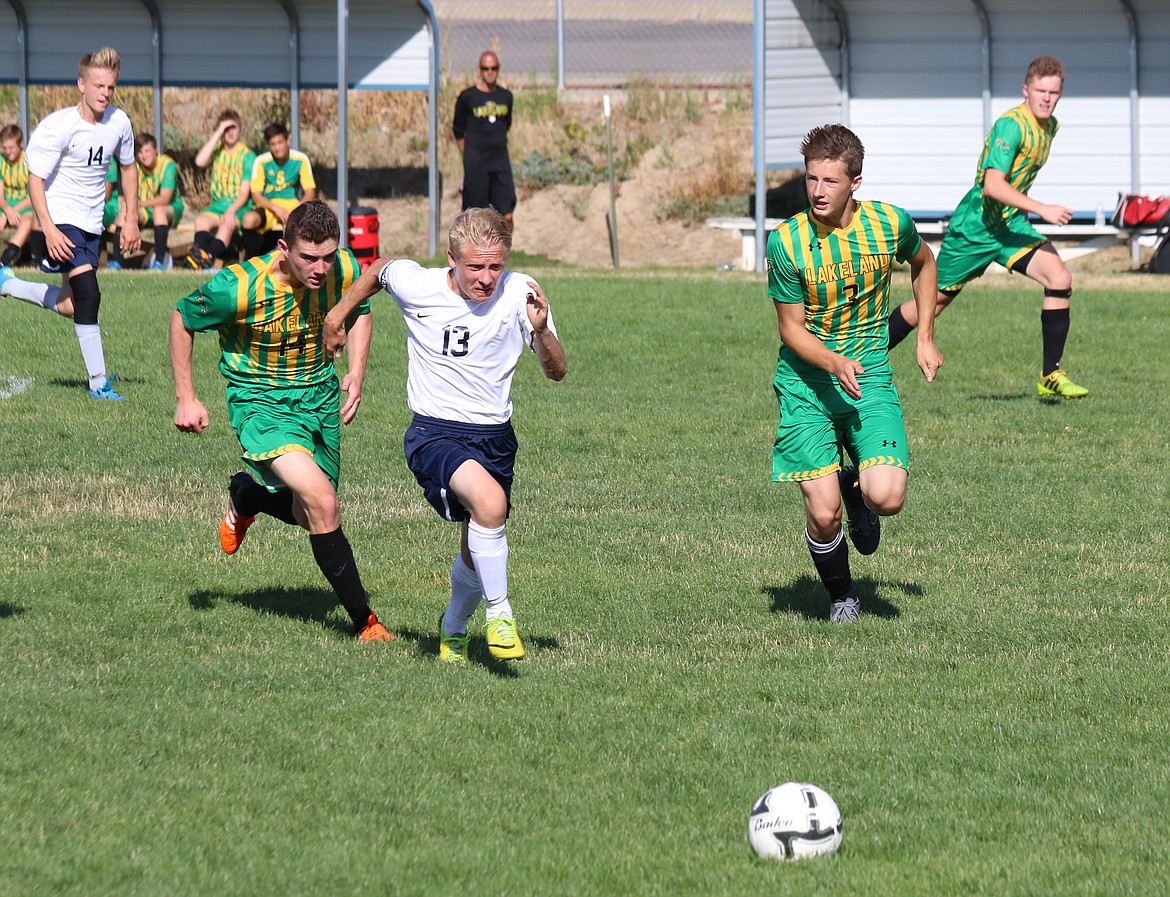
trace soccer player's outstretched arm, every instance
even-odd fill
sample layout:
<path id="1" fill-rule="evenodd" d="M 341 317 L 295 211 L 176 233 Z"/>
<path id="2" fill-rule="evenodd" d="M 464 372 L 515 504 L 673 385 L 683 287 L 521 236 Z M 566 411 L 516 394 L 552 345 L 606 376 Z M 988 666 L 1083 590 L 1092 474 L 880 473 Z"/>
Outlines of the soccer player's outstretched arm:
<path id="1" fill-rule="evenodd" d="M 545 376 L 555 381 L 561 381 L 567 373 L 567 362 L 563 346 L 557 337 L 547 326 L 549 304 L 537 282 L 527 281 L 530 291 L 527 295 L 527 313 L 533 328 L 532 345 Z"/>
<path id="2" fill-rule="evenodd" d="M 381 289 L 379 275 L 385 264 L 400 257 L 381 257 L 364 270 L 353 284 L 339 303 L 333 307 L 325 318 L 323 336 L 325 351 L 335 356 L 339 355 L 346 344 L 346 323 L 356 307 L 363 301 L 372 296 Z"/>
<path id="3" fill-rule="evenodd" d="M 943 363 L 943 358 L 934 341 L 935 308 L 937 301 L 937 267 L 933 252 L 925 241 L 921 241 L 918 251 L 909 261 L 914 299 L 919 321 L 917 333 L 917 362 L 928 383 L 932 382 Z"/>
<path id="4" fill-rule="evenodd" d="M 187 329 L 178 310 L 172 313 L 169 328 L 169 347 L 177 404 L 174 419 L 175 426 L 183 432 L 201 433 L 209 424 L 208 412 L 195 393 L 192 362 L 193 356 L 194 332 Z"/>

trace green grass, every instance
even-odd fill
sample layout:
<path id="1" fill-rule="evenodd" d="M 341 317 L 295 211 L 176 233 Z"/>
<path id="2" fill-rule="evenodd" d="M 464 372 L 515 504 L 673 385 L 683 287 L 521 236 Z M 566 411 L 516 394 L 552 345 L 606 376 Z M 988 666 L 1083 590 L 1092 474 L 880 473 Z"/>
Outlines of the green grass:
<path id="1" fill-rule="evenodd" d="M 355 644 L 300 532 L 261 518 L 236 557 L 222 556 L 214 536 L 238 450 L 226 420 L 213 336 L 197 340 L 197 383 L 213 424 L 200 438 L 176 432 L 164 329 L 173 301 L 199 281 L 192 275 L 102 275 L 106 353 L 129 399 L 117 405 L 88 401 L 71 326 L 26 304 L 0 298 L 0 388 L 12 377 L 34 381 L 24 393 L 0 400 L 0 657 L 0 895 L 633 894 L 1101 895 L 1161 893 L 1170 856 L 1170 708 L 1165 681 L 1170 647 L 1165 418 L 1170 368 L 1159 360 L 1170 335 L 1165 291 L 1125 277 L 1114 290 L 1079 288 L 1066 366 L 1092 393 L 1084 402 L 1046 405 L 1034 397 L 1039 358 L 1038 290 L 991 277 L 969 289 L 940 322 L 946 365 L 932 386 L 918 376 L 909 344 L 894 353 L 914 453 L 909 501 L 874 557 L 852 560 L 867 612 L 857 627 L 833 629 L 804 544 L 797 489 L 769 483 L 776 321 L 759 277 L 587 272 L 534 269 L 551 299 L 571 367 L 563 384 L 547 383 L 526 357 L 515 384 L 520 455 L 510 531 L 512 595 L 530 652 L 523 664 L 492 664 L 478 631 L 466 669 L 438 665 L 436 628 L 458 535 L 426 506 L 400 455 L 405 411 L 403 327 L 387 297 L 376 299 L 376 334 L 361 413 L 345 434 L 342 516 L 374 605 L 399 638 L 392 646 Z M 747 812 L 762 791 L 785 780 L 813 781 L 832 793 L 845 815 L 845 845 L 835 858 L 787 867 L 758 861 L 746 844 Z"/>

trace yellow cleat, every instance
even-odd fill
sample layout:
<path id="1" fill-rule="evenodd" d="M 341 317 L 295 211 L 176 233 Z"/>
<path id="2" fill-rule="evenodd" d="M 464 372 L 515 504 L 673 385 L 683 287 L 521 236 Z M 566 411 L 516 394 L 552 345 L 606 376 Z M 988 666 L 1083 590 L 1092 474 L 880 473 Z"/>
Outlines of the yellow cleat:
<path id="1" fill-rule="evenodd" d="M 487 622 L 487 641 L 490 654 L 498 660 L 517 660 L 523 658 L 525 654 L 525 650 L 518 634 L 514 618 L 495 618 Z"/>
<path id="2" fill-rule="evenodd" d="M 1043 398 L 1061 398 L 1069 400 L 1082 398 L 1088 394 L 1088 390 L 1074 383 L 1062 369 L 1057 368 L 1046 376 L 1042 375 L 1038 385 L 1038 395 Z"/>
<path id="3" fill-rule="evenodd" d="M 439 618 L 439 635 L 440 641 L 439 658 L 442 663 L 459 664 L 466 663 L 469 640 L 468 633 L 448 635 L 445 630 L 445 612 Z"/>

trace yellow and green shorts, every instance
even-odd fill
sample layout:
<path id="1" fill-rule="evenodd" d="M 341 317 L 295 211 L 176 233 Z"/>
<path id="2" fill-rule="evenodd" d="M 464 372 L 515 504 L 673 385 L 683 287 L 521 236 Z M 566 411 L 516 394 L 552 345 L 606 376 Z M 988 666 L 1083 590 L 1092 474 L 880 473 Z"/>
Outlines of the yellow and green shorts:
<path id="1" fill-rule="evenodd" d="M 842 448 L 846 450 L 860 471 L 877 464 L 908 468 L 909 457 L 906 432 L 900 399 L 892 382 L 861 382 L 862 397 L 856 400 L 847 395 L 836 382 L 810 383 L 799 377 L 788 377 L 776 383 L 780 417 L 773 449 L 773 482 L 797 482 L 816 479 L 833 474 L 840 468 Z"/>
<path id="2" fill-rule="evenodd" d="M 340 387 L 335 378 L 314 386 L 282 388 L 265 386 L 228 384 L 226 390 L 229 420 L 240 442 L 244 464 L 254 477 L 272 490 L 286 487 L 267 462 L 293 451 L 304 451 L 310 455 L 337 489 L 340 470 Z"/>

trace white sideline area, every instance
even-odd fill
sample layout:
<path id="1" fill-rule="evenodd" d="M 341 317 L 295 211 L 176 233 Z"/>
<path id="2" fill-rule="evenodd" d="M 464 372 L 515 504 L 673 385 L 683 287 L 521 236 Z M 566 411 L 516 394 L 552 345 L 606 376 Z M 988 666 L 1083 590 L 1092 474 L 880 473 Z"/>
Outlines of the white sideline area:
<path id="1" fill-rule="evenodd" d="M 1107 224 L 1074 224 L 1057 226 L 1040 223 L 1034 225 L 1039 233 L 1061 244 L 1057 246 L 1058 254 L 1066 261 L 1127 240 L 1131 240 L 1136 264 L 1138 239 L 1157 236 L 1157 229 L 1123 229 Z M 716 217 L 705 220 L 708 227 L 736 231 L 741 239 L 741 255 L 738 265 L 739 270 L 754 271 L 756 255 L 755 220 L 747 217 Z M 948 223 L 944 220 L 915 221 L 919 233 L 932 244 L 940 243 Z M 767 218 L 765 222 L 765 232 L 770 231 L 784 219 Z M 1065 241 L 1075 244 L 1065 246 Z"/>

